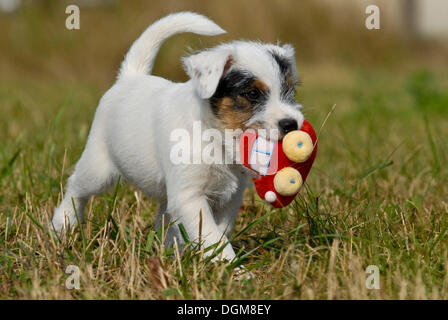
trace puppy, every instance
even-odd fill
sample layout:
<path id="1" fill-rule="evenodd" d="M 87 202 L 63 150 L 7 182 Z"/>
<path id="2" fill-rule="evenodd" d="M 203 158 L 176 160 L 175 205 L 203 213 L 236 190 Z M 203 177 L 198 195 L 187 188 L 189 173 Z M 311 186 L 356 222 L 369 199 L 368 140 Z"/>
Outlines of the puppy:
<path id="1" fill-rule="evenodd" d="M 237 129 L 241 132 L 248 129 L 278 130 L 281 135 L 301 127 L 304 119 L 300 110 L 302 106 L 294 101 L 294 91 L 297 81 L 294 50 L 290 45 L 277 45 L 238 41 L 225 44 L 185 57 L 183 63 L 190 80 L 184 83 L 176 83 L 151 75 L 157 52 L 164 41 L 171 36 L 183 32 L 190 32 L 202 35 L 218 35 L 226 32 L 204 16 L 189 12 L 182 12 L 167 16 L 151 25 L 132 45 L 123 62 L 116 82 L 101 99 L 95 115 L 85 148 L 67 184 L 64 199 L 54 212 L 52 226 L 57 233 L 70 229 L 83 218 L 84 207 L 91 196 L 102 193 L 115 184 L 119 176 L 159 202 L 157 224 L 174 222 L 168 231 L 167 240 L 169 246 L 176 237 L 178 242 L 183 242 L 177 225 L 182 223 L 191 240 L 200 240 L 205 248 L 220 241 L 226 245 L 218 258 L 229 260 L 235 259 L 235 255 L 228 238 L 239 210 L 248 176 L 243 166 L 237 163 L 209 164 L 201 162 L 197 164 L 173 163 L 170 155 L 174 144 L 171 138 L 172 131 L 181 129 L 193 134 L 194 123 L 200 122 L 202 131 L 213 129 L 223 133 L 226 129 Z M 224 148 L 229 139 L 214 139 L 215 148 Z M 190 151 L 193 157 L 202 149 Z M 238 132 L 232 138 L 238 140 Z"/>

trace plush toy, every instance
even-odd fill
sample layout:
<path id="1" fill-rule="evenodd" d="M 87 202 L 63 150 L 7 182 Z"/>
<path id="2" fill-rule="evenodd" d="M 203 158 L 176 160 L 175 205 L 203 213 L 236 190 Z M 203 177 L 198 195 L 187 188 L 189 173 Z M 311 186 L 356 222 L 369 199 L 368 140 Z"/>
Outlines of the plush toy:
<path id="1" fill-rule="evenodd" d="M 259 136 L 254 132 L 244 132 L 240 141 L 240 159 L 244 166 L 256 172 L 257 177 L 253 179 L 257 193 L 264 200 L 276 208 L 280 208 L 289 205 L 298 193 L 306 179 L 316 156 L 317 148 L 317 138 L 314 129 L 306 119 L 300 129 L 287 133 L 281 141 L 269 141 Z"/>

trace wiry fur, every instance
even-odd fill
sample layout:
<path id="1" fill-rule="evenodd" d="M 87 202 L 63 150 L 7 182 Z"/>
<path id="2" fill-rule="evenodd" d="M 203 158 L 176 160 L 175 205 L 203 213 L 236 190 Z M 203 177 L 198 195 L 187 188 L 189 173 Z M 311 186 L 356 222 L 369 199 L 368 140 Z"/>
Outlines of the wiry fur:
<path id="1" fill-rule="evenodd" d="M 59 207 L 55 209 L 52 225 L 57 232 L 73 227 L 83 216 L 84 207 L 90 196 L 104 192 L 117 181 L 119 175 L 149 196 L 158 199 L 160 206 L 157 222 L 161 223 L 162 215 L 166 214 L 165 222 L 172 221 L 183 224 L 191 239 L 198 239 L 200 215 L 202 211 L 202 240 L 207 247 L 221 240 L 226 241 L 240 206 L 247 179 L 246 171 L 239 165 L 218 165 L 214 164 L 174 165 L 170 159 L 170 150 L 174 143 L 169 137 L 172 130 L 182 128 L 192 132 L 193 121 L 201 121 L 203 130 L 210 128 L 225 129 L 226 125 L 210 105 L 217 88 L 226 75 L 233 70 L 243 71 L 259 81 L 256 85 L 264 88 L 270 95 L 260 104 L 244 102 L 243 106 L 250 115 L 244 122 L 244 127 L 278 128 L 278 121 L 286 117 L 297 119 L 299 127 L 303 119 L 299 105 L 281 98 L 286 75 L 277 62 L 273 53 L 289 62 L 290 74 L 296 77 L 294 51 L 291 46 L 279 46 L 250 42 L 232 42 L 184 58 L 185 68 L 191 79 L 184 83 L 174 83 L 162 78 L 150 75 L 158 49 L 169 36 L 181 32 L 192 32 L 204 35 L 216 35 L 224 32 L 219 26 L 201 15 L 185 12 L 170 15 L 151 25 L 132 46 L 122 64 L 117 82 L 103 96 L 97 109 L 85 149 L 68 181 L 65 196 Z M 231 260 L 236 256 L 230 244 L 222 251 L 222 258 Z M 175 236 L 180 241 L 179 229 L 175 226 L 170 229 L 167 239 L 170 243 Z M 226 117 L 238 116 L 239 110 L 227 110 Z M 75 218 L 73 203 L 80 218 Z"/>

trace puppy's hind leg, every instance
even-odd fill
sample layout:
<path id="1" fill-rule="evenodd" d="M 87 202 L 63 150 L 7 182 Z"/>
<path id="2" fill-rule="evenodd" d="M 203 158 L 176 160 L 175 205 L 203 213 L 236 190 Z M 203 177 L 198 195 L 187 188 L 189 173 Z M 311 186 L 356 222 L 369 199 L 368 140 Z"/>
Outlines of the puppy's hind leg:
<path id="1" fill-rule="evenodd" d="M 98 140 L 90 138 L 80 159 L 76 165 L 75 170 L 68 180 L 64 197 L 59 207 L 55 208 L 51 226 L 59 235 L 63 229 L 70 230 L 78 223 L 82 222 L 84 214 L 84 208 L 91 196 L 103 193 L 117 181 L 118 173 L 110 158 L 106 148 L 104 144 Z"/>

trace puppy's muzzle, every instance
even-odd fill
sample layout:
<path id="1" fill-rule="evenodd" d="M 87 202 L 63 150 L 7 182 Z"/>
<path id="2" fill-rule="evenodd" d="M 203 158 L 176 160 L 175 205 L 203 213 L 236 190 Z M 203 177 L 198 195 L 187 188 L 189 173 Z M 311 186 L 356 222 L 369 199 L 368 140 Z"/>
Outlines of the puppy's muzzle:
<path id="1" fill-rule="evenodd" d="M 296 120 L 291 118 L 284 118 L 286 119 L 281 119 L 278 123 L 279 126 L 284 136 L 285 135 L 289 132 L 292 131 L 299 129 L 298 128 L 298 124 Z"/>

